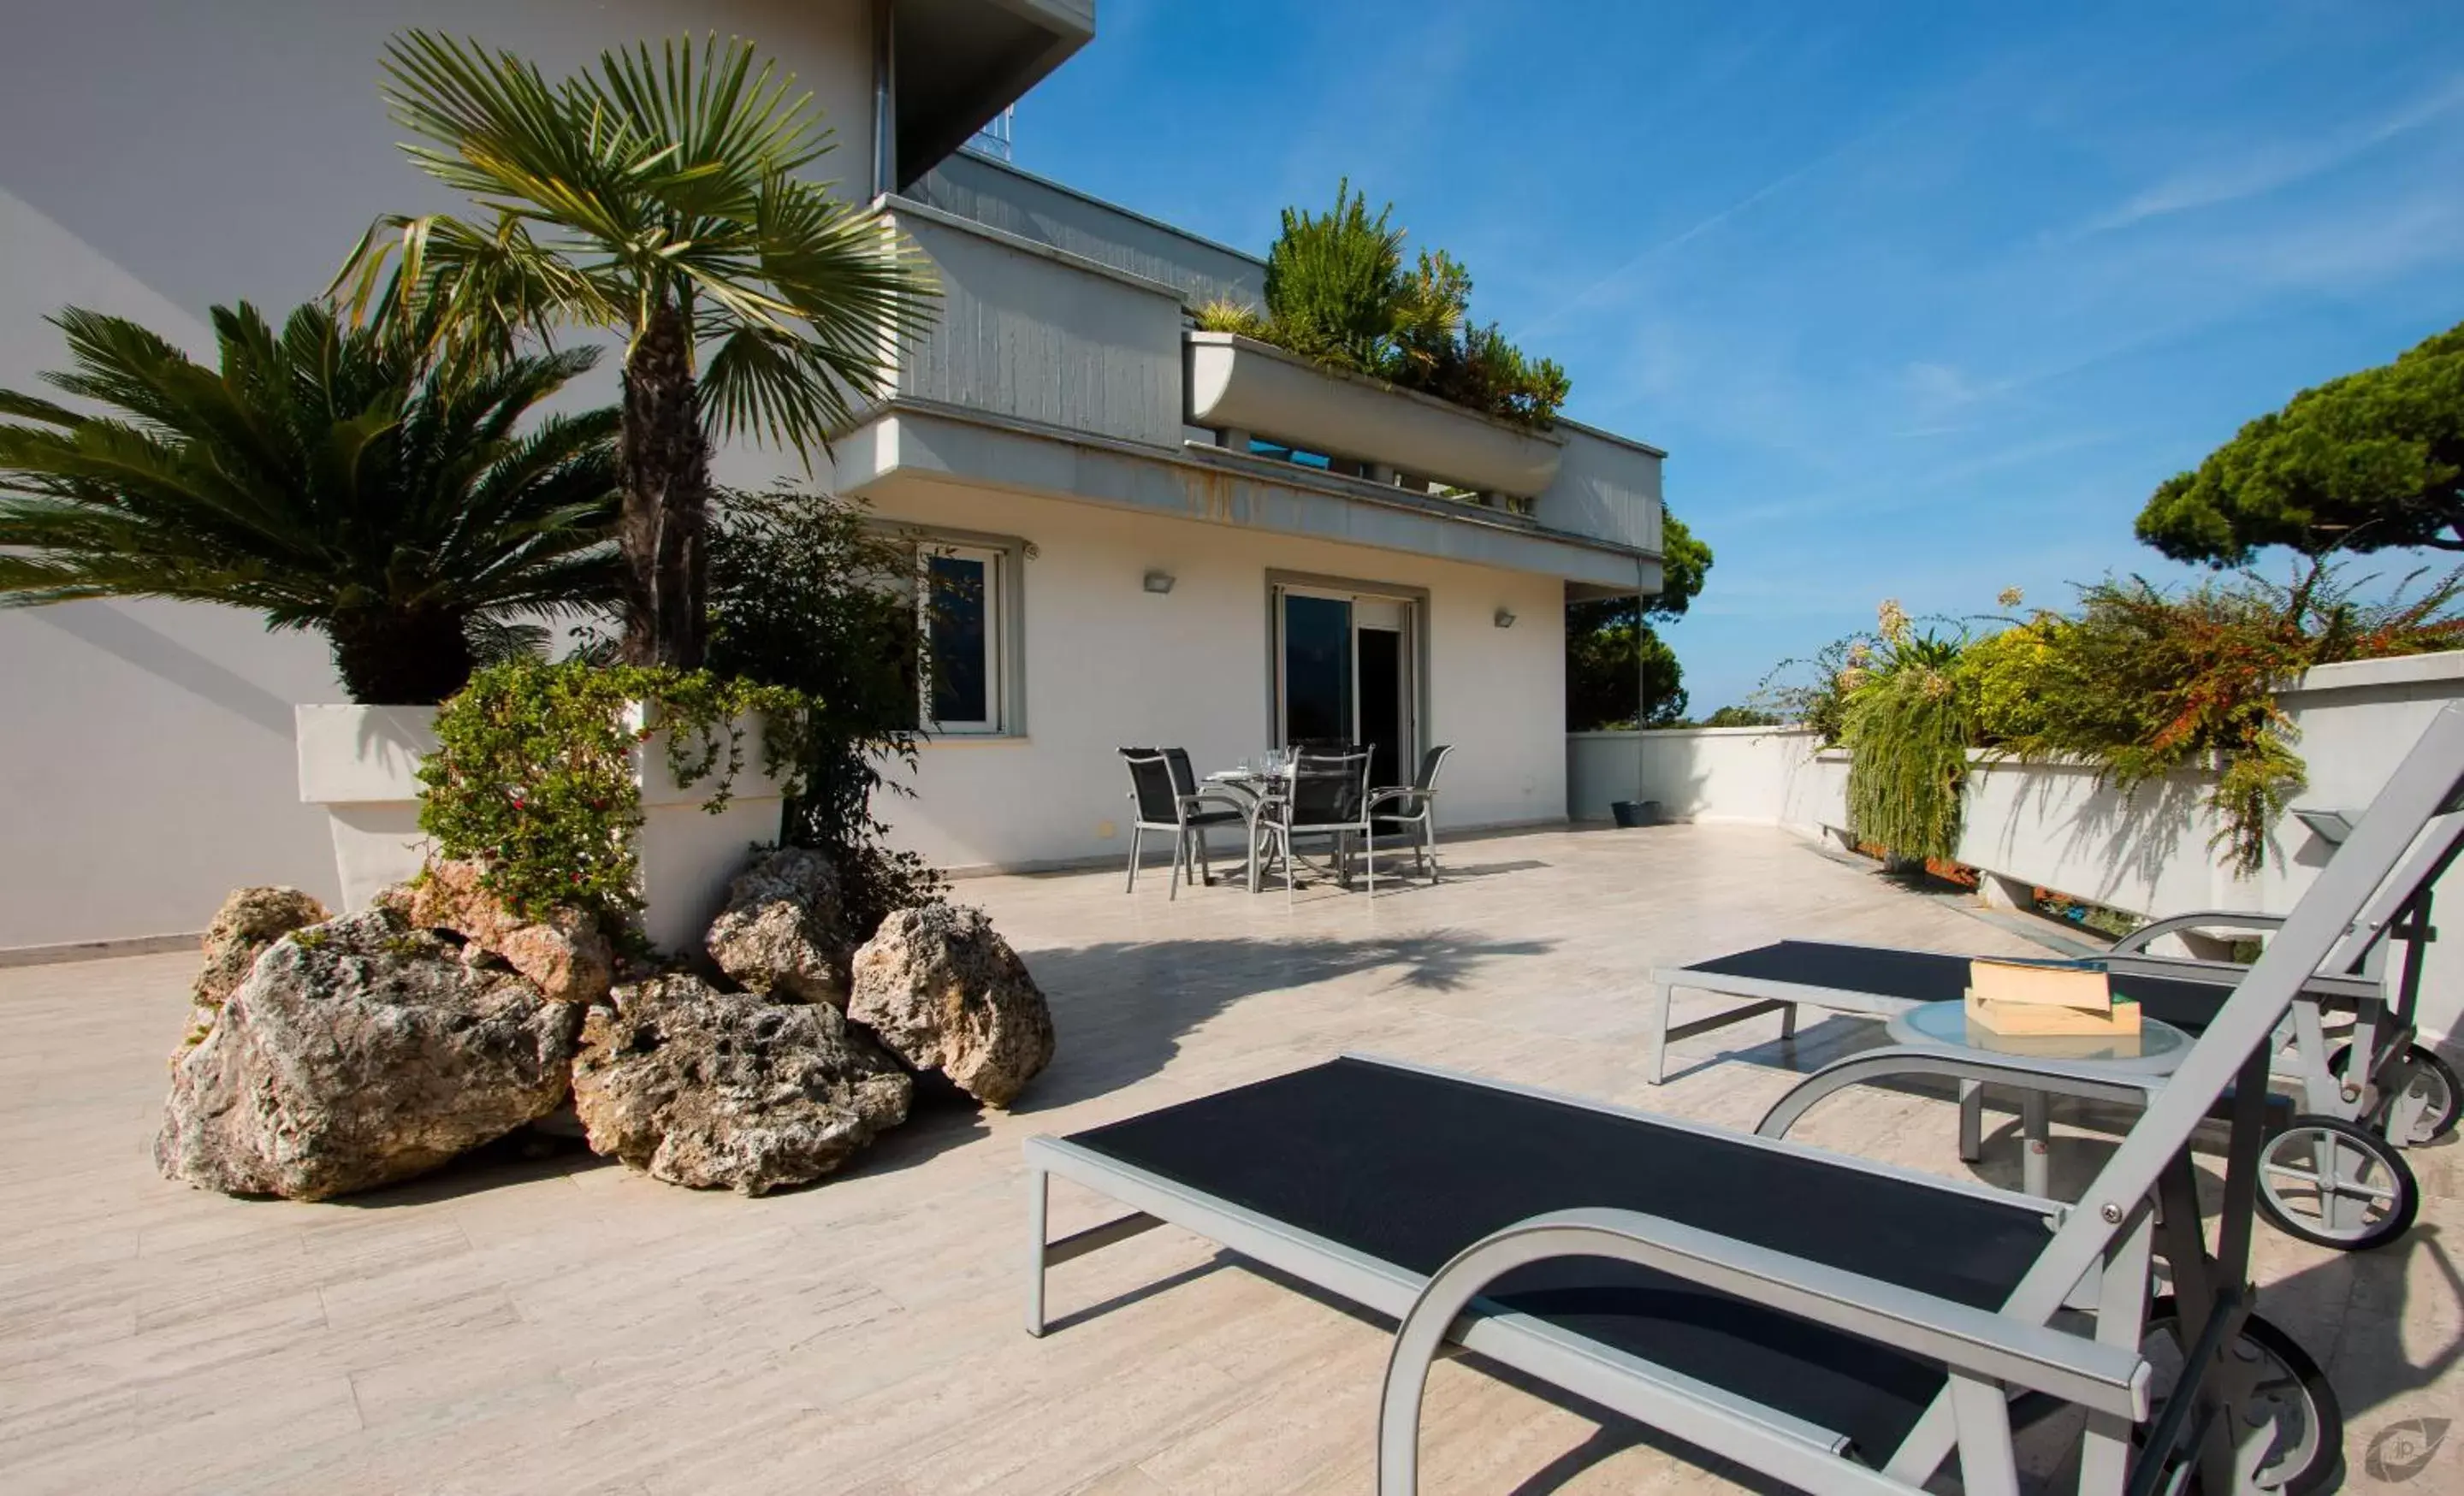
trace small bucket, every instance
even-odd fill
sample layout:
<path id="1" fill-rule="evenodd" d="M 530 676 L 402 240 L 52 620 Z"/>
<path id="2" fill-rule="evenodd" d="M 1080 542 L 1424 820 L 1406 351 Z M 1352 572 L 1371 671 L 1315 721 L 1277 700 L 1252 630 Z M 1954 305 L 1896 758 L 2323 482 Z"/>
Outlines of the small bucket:
<path id="1" fill-rule="evenodd" d="M 1652 825 L 1659 823 L 1661 816 L 1661 803 L 1654 801 L 1623 801 L 1614 803 L 1611 807 L 1616 825 L 1627 828 Z"/>

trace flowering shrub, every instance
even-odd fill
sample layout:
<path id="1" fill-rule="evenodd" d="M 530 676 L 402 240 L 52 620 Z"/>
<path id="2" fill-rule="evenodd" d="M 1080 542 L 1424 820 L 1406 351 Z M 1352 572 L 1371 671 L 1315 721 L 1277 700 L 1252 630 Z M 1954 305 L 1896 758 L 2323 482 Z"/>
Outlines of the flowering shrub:
<path id="1" fill-rule="evenodd" d="M 1918 631 L 1896 600 L 1885 600 L 1880 610 L 1878 638 L 1851 646 L 1843 672 L 1842 740 L 1852 753 L 1846 793 L 1850 828 L 1854 834 L 1908 860 L 1951 859 L 1956 853 L 1968 747 L 1973 736 L 1972 704 L 1959 687 L 1958 670 L 1968 638 Z"/>
<path id="2" fill-rule="evenodd" d="M 666 738 L 666 764 L 680 785 L 710 784 L 709 812 L 723 810 L 746 760 L 737 717 L 764 715 L 765 769 L 792 776 L 801 756 L 796 735 L 807 702 L 798 692 L 674 669 L 523 662 L 483 669 L 437 713 L 438 751 L 423 761 L 420 823 L 445 856 L 479 863 L 484 885 L 518 915 L 537 918 L 559 906 L 581 908 L 613 929 L 642 905 L 633 835 L 644 820 L 632 755 L 654 732 L 638 724 L 631 708 L 642 704 Z"/>
<path id="3" fill-rule="evenodd" d="M 2215 844 L 2238 874 L 2256 872 L 2267 856 L 2269 831 L 2307 779 L 2277 691 L 2311 666 L 2464 647 L 2464 571 L 2411 596 L 2416 572 L 2379 601 L 2363 601 L 2331 564 L 2314 563 L 2288 584 L 2248 573 L 2174 594 L 2137 577 L 2082 586 L 2076 613 L 2045 611 L 1979 639 L 1919 634 L 1896 599 L 1881 604 L 1876 634 L 1838 640 L 1813 658 L 1814 682 L 1761 690 L 1761 700 L 1853 752 L 1848 797 L 1852 831 L 1903 857 L 1946 857 L 1955 848 L 1968 748 L 1984 748 L 1998 756 L 2094 763 L 2107 780 L 2129 790 L 2182 770 L 2212 772 L 2206 801 L 2220 823 Z M 2000 600 L 2009 608 L 2021 601 L 2014 589 Z"/>

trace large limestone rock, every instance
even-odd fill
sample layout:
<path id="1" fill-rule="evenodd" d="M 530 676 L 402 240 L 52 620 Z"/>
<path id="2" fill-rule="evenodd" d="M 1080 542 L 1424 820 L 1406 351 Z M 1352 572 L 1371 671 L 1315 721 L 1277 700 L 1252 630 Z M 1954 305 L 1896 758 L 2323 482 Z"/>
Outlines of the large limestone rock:
<path id="1" fill-rule="evenodd" d="M 826 854 L 809 848 L 785 847 L 764 856 L 731 884 L 727 903 L 708 933 L 705 948 L 719 969 L 750 990 L 778 1001 L 823 1002 L 844 1009 L 847 1001 L 849 966 L 858 940 L 846 927 L 837 868 Z"/>
<path id="2" fill-rule="evenodd" d="M 508 964 L 554 1001 L 581 1003 L 595 1002 L 607 994 L 613 974 L 612 945 L 590 916 L 575 909 L 557 909 L 545 920 L 528 921 L 515 915 L 482 885 L 480 865 L 468 861 L 431 861 L 419 879 L 407 886 L 401 904 L 409 922 L 418 928 L 449 930 Z"/>
<path id="3" fill-rule="evenodd" d="M 234 889 L 215 914 L 203 940 L 204 966 L 192 988 L 193 1007 L 187 1044 L 194 1045 L 209 1031 L 223 1002 L 249 976 L 261 953 L 286 934 L 328 920 L 331 916 L 319 900 L 298 889 L 263 886 Z"/>
<path id="4" fill-rule="evenodd" d="M 590 1010 L 573 1077 L 575 1105 L 594 1152 L 614 1155 L 664 1181 L 697 1188 L 728 1188 L 752 1196 L 819 1178 L 907 1115 L 913 1080 L 896 1063 L 848 1027 L 838 1010 L 825 1004 L 781 1004 L 748 994 L 722 993 L 692 976 L 671 975 L 615 988 L 614 1007 Z"/>
<path id="5" fill-rule="evenodd" d="M 937 904 L 894 913 L 855 957 L 848 1016 L 871 1028 L 891 1049 L 915 1067 L 938 1069 L 966 1092 L 992 1106 L 1006 1107 L 1052 1057 L 1056 1037 L 1047 1002 L 1017 955 L 981 911 Z"/>
<path id="6" fill-rule="evenodd" d="M 414 1177 L 555 1110 L 563 1101 L 582 1010 L 546 1001 L 534 985 L 508 972 L 469 966 L 448 943 L 407 927 L 396 911 L 382 908 L 289 935 L 263 953 L 249 979 L 231 994 L 211 1033 L 177 1060 L 155 1156 L 166 1176 L 228 1193 L 320 1199 Z"/>

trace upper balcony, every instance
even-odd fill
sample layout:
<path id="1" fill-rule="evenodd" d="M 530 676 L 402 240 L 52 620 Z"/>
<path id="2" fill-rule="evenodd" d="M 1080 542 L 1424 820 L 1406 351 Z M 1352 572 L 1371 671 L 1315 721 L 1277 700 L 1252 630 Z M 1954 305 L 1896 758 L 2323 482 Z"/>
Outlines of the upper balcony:
<path id="1" fill-rule="evenodd" d="M 838 482 L 847 491 L 884 493 L 901 482 L 951 481 L 1058 495 L 1559 576 L 1577 596 L 1659 590 L 1661 451 L 1565 419 L 1538 431 L 1376 381 L 1330 371 L 1275 346 L 1192 327 L 1189 307 L 1223 297 L 1258 299 L 1263 262 L 990 161 L 962 155 L 944 163 L 883 210 L 933 263 L 943 290 L 935 324 L 902 358 L 891 396 L 839 442 Z"/>
<path id="2" fill-rule="evenodd" d="M 1042 78 L 1091 40 L 1095 31 L 1094 0 L 892 0 L 878 11 L 890 23 L 874 30 L 876 88 L 895 128 L 883 132 L 889 159 L 877 170 L 876 183 L 904 187 L 959 147 Z"/>

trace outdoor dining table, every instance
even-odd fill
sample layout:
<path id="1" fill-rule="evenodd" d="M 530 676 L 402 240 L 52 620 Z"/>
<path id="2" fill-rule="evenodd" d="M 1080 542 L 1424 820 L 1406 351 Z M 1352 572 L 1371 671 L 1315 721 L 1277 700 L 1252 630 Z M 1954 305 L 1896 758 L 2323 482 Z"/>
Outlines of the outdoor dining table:
<path id="1" fill-rule="evenodd" d="M 1233 791 L 1248 798 L 1245 856 L 1247 891 L 1253 893 L 1259 891 L 1259 873 L 1256 823 L 1258 814 L 1274 796 L 1274 787 L 1286 778 L 1286 771 L 1245 765 L 1211 772 L 1202 777 L 1206 784 Z"/>

